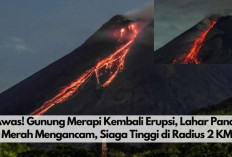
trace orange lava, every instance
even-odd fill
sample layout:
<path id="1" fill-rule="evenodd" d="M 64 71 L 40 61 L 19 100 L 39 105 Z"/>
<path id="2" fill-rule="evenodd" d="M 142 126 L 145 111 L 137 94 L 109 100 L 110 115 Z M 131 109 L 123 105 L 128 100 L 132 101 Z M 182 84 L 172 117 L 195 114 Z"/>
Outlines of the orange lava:
<path id="1" fill-rule="evenodd" d="M 58 104 L 64 102 L 74 95 L 75 93 L 79 92 L 80 88 L 81 87 L 95 74 L 97 81 L 97 83 L 103 87 L 107 86 L 116 78 L 117 74 L 123 70 L 126 56 L 130 49 L 135 39 L 139 32 L 139 31 L 138 27 L 136 23 L 132 23 L 126 27 L 120 29 L 120 38 L 119 36 L 118 42 L 120 45 L 118 49 L 110 55 L 107 57 L 99 61 L 95 66 L 90 69 L 86 71 L 78 78 L 62 89 L 59 93 L 49 100 L 42 104 L 42 106 L 37 109 L 33 112 L 32 111 L 31 115 L 41 115 L 43 114 L 56 104 Z M 100 78 L 101 76 L 105 74 L 100 71 L 108 71 L 106 77 L 107 77 L 106 81 L 105 81 L 101 83 Z"/>
<path id="2" fill-rule="evenodd" d="M 125 28 L 121 28 L 120 32 L 120 36 L 118 42 L 120 42 L 121 43 L 126 31 Z"/>
<path id="3" fill-rule="evenodd" d="M 174 60 L 173 63 L 174 64 L 200 64 L 200 62 L 197 57 L 197 55 L 199 51 L 203 45 L 205 39 L 209 31 L 213 28 L 216 23 L 216 21 L 213 21 L 208 29 L 205 31 L 197 38 L 192 47 L 188 53 L 186 57 L 185 56 L 179 57 L 180 58 Z"/>

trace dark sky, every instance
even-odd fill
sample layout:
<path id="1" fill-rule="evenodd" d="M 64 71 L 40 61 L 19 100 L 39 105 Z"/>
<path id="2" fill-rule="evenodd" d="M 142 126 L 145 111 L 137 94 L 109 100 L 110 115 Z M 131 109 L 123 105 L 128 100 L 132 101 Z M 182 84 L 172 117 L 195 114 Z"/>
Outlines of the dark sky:
<path id="1" fill-rule="evenodd" d="M 56 60 L 67 54 L 79 46 L 93 33 L 103 24 L 109 20 L 113 16 L 117 14 L 123 14 L 128 12 L 133 12 L 133 10 L 139 9 L 152 0 L 32 0 L 0 0 L 0 20 L 1 18 L 0 30 L 0 93 L 10 87 L 46 66 Z"/>
<path id="2" fill-rule="evenodd" d="M 213 14 L 218 14 L 223 15 L 228 13 L 232 8 L 232 0 L 153 0 L 156 2 L 154 3 L 155 9 L 155 14 L 154 19 L 155 17 L 154 34 L 155 38 L 154 42 L 154 46 L 155 50 L 163 46 L 171 40 L 187 30 L 198 23 L 200 21 L 204 19 L 204 18 Z"/>

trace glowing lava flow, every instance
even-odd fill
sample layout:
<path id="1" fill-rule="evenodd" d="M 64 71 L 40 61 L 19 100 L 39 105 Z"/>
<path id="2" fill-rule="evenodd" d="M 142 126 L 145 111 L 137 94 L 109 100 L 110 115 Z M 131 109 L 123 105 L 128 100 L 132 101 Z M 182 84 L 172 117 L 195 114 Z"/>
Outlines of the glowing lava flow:
<path id="1" fill-rule="evenodd" d="M 97 83 L 103 87 L 107 86 L 116 78 L 117 74 L 123 70 L 126 56 L 130 49 L 135 39 L 139 32 L 137 24 L 133 23 L 131 24 L 125 28 L 121 28 L 120 33 L 120 35 L 118 41 L 121 46 L 114 52 L 112 54 L 105 58 L 99 61 L 95 66 L 88 70 L 83 73 L 79 78 L 72 82 L 61 90 L 58 94 L 51 99 L 45 102 L 42 106 L 30 114 L 33 115 L 41 115 L 43 114 L 56 104 L 58 104 L 64 102 L 70 98 L 72 96 L 79 91 L 80 87 L 81 87 L 91 78 L 94 73 L 97 79 Z M 108 76 L 107 74 L 108 79 L 102 83 L 101 84 L 100 77 L 102 77 L 102 72 L 100 71 L 108 71 Z"/>
<path id="2" fill-rule="evenodd" d="M 216 23 L 216 21 L 213 21 L 210 26 L 206 31 L 202 33 L 200 37 L 197 38 L 189 52 L 186 57 L 184 56 L 183 58 L 183 56 L 179 58 L 174 60 L 173 63 L 174 64 L 180 63 L 181 64 L 200 64 L 200 62 L 197 57 L 197 55 L 199 51 L 203 45 L 203 43 L 209 31 L 213 28 Z"/>

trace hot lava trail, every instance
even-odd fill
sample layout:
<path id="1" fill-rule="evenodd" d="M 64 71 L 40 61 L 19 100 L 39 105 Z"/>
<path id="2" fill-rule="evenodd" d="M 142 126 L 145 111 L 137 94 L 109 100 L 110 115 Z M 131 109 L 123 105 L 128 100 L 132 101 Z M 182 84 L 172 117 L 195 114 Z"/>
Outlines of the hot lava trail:
<path id="1" fill-rule="evenodd" d="M 179 57 L 179 58 L 174 60 L 173 63 L 174 64 L 200 64 L 200 62 L 197 57 L 197 55 L 199 51 L 203 45 L 205 39 L 210 30 L 213 28 L 216 23 L 216 21 L 212 21 L 212 22 L 209 28 L 205 31 L 197 38 L 189 52 L 187 53 L 187 57 L 186 55 L 184 56 Z"/>
<path id="2" fill-rule="evenodd" d="M 130 49 L 134 41 L 140 30 L 137 23 L 132 23 L 127 26 L 120 29 L 119 32 L 118 42 L 118 46 L 117 50 L 107 57 L 99 61 L 95 66 L 88 70 L 84 72 L 81 76 L 71 83 L 63 88 L 59 93 L 49 100 L 42 104 L 42 106 L 37 109 L 33 112 L 32 111 L 31 115 L 41 115 L 43 114 L 56 104 L 58 104 L 64 102 L 74 95 L 74 94 L 79 92 L 80 88 L 81 87 L 94 75 L 96 76 L 97 82 L 97 83 L 103 87 L 107 86 L 116 78 L 117 74 L 123 70 L 126 56 Z M 101 81 L 101 78 L 105 79 L 105 81 Z"/>

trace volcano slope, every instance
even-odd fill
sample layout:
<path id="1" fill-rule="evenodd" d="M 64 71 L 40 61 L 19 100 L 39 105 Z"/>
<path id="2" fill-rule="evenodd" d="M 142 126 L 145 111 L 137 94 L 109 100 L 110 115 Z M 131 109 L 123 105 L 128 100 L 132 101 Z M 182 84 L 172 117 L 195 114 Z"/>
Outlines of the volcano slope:
<path id="1" fill-rule="evenodd" d="M 44 113 L 46 114 L 55 115 L 115 114 L 184 114 L 188 113 L 192 110 L 203 107 L 219 102 L 231 97 L 232 93 L 229 78 L 225 73 L 231 73 L 232 69 L 228 71 L 223 71 L 215 65 L 203 65 L 199 66 L 193 65 L 188 65 L 184 66 L 178 65 L 158 65 L 154 64 L 153 38 L 153 20 L 146 25 L 146 26 L 138 35 L 126 56 L 124 69 L 117 76 L 109 86 L 103 87 L 98 84 L 96 77 L 92 76 L 88 80 L 81 88 L 79 92 L 63 102 L 56 104 Z M 71 53 L 45 68 L 11 88 L 4 92 L 0 96 L 0 114 L 5 115 L 14 115 L 29 114 L 41 107 L 44 103 L 57 95 L 62 89 L 88 69 L 95 65 L 98 60 L 107 56 L 116 49 L 116 40 L 108 35 L 114 30 L 123 27 L 133 22 L 122 16 L 115 16 L 109 22 L 104 25 L 80 47 Z"/>
<path id="2" fill-rule="evenodd" d="M 202 21 L 195 26 L 190 29 L 173 40 L 161 48 L 155 51 L 155 63 L 160 64 L 232 64 L 232 29 L 231 31 L 232 24 L 232 16 L 225 16 L 223 17 L 213 17 L 207 18 Z M 187 56 L 194 59 L 198 61 L 191 61 L 191 59 L 187 60 L 186 58 Z"/>

